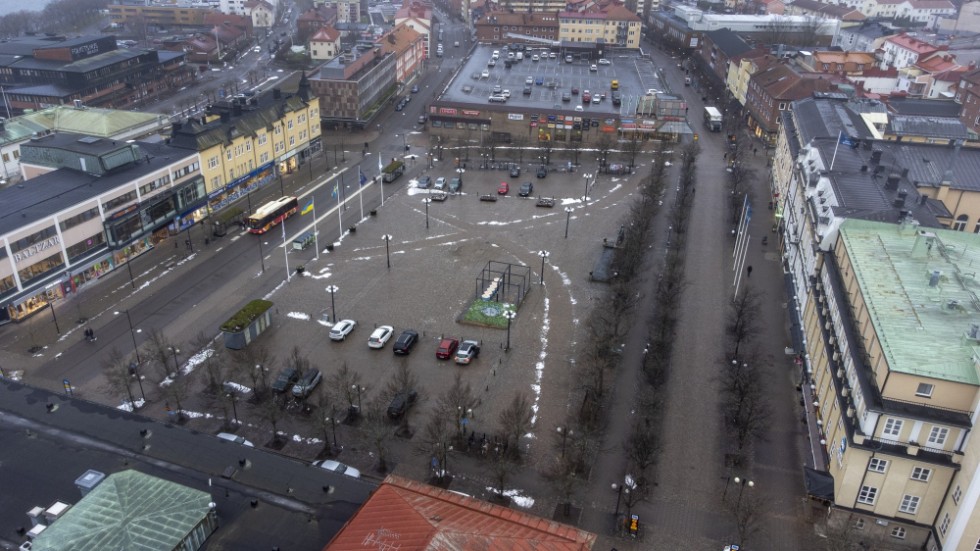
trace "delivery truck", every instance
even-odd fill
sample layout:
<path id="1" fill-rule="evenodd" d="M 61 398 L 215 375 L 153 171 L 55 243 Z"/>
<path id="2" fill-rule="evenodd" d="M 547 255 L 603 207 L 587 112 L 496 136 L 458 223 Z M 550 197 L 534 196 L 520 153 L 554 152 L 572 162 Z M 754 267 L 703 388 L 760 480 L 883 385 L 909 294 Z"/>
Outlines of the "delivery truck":
<path id="1" fill-rule="evenodd" d="M 704 125 L 709 131 L 716 132 L 720 132 L 722 129 L 722 125 L 723 121 L 721 112 L 716 107 L 706 106 L 704 109 L 703 118 Z"/>

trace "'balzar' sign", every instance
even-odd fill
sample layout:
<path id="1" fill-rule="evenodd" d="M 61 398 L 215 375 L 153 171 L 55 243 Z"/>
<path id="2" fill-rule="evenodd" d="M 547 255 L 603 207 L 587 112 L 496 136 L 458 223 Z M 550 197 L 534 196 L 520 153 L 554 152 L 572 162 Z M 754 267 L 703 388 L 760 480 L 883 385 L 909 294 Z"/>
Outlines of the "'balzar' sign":
<path id="1" fill-rule="evenodd" d="M 56 235 L 32 245 L 15 253 L 14 256 L 15 261 L 18 262 L 33 256 L 47 249 L 55 246 L 59 244 L 59 237 Z"/>

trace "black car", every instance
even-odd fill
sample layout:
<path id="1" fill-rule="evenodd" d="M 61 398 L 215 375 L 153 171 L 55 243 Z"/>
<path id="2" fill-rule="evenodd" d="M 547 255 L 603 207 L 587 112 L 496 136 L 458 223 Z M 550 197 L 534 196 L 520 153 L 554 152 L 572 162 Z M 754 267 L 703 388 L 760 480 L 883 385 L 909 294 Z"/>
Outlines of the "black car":
<path id="1" fill-rule="evenodd" d="M 413 390 L 398 392 L 392 399 L 388 407 L 387 412 L 388 417 L 392 419 L 397 419 L 403 416 L 409 408 L 413 406 L 417 399 L 417 392 Z"/>
<path id="2" fill-rule="evenodd" d="M 409 354 L 412 348 L 418 342 L 418 333 L 413 330 L 404 330 L 398 337 L 393 346 L 393 352 L 396 354 L 405 355 Z"/>
<path id="3" fill-rule="evenodd" d="M 533 192 L 533 182 L 527 181 L 521 184 L 519 192 L 519 195 L 523 197 L 529 197 Z"/>
<path id="4" fill-rule="evenodd" d="M 537 178 L 541 179 L 547 177 L 548 173 L 548 171 L 546 167 L 542 165 L 538 169 L 536 174 Z"/>
<path id="5" fill-rule="evenodd" d="M 570 93 L 566 93 L 568 92 L 564 93 L 563 93 L 561 98 L 562 102 L 569 102 L 571 101 L 571 97 Z"/>
<path id="6" fill-rule="evenodd" d="M 532 93 L 532 88 L 529 86 L 525 86 L 523 89 L 523 95 L 531 95 Z"/>
<path id="7" fill-rule="evenodd" d="M 394 109 L 396 111 L 402 111 L 404 107 L 405 106 L 401 103 L 397 103 Z"/>
<path id="8" fill-rule="evenodd" d="M 290 389 L 293 384 L 299 379 L 299 372 L 294 367 L 286 367 L 280 371 L 272 385 L 272 390 L 277 393 L 283 393 Z"/>
<path id="9" fill-rule="evenodd" d="M 520 175 L 520 167 L 516 165 L 511 165 L 510 172 L 510 177 L 515 178 L 519 177 Z"/>

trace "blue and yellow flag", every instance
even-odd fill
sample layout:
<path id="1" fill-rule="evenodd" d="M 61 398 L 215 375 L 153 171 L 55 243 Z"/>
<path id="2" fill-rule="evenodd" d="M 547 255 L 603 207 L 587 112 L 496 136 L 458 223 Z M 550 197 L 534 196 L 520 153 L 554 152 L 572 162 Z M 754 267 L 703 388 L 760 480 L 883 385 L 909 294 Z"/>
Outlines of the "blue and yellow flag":
<path id="1" fill-rule="evenodd" d="M 314 209 L 314 199 L 311 195 L 309 202 L 305 205 L 301 211 L 301 215 L 305 215 L 313 211 Z"/>

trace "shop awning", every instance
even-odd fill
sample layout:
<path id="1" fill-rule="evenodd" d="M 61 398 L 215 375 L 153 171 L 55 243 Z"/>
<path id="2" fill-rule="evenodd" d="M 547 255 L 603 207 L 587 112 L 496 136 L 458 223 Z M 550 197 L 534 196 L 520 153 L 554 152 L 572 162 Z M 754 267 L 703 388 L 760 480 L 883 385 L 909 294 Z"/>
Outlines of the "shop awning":
<path id="1" fill-rule="evenodd" d="M 809 467 L 803 467 L 805 488 L 808 496 L 825 501 L 830 502 L 834 502 L 834 478 L 828 473 L 823 471 L 819 471 Z"/>

